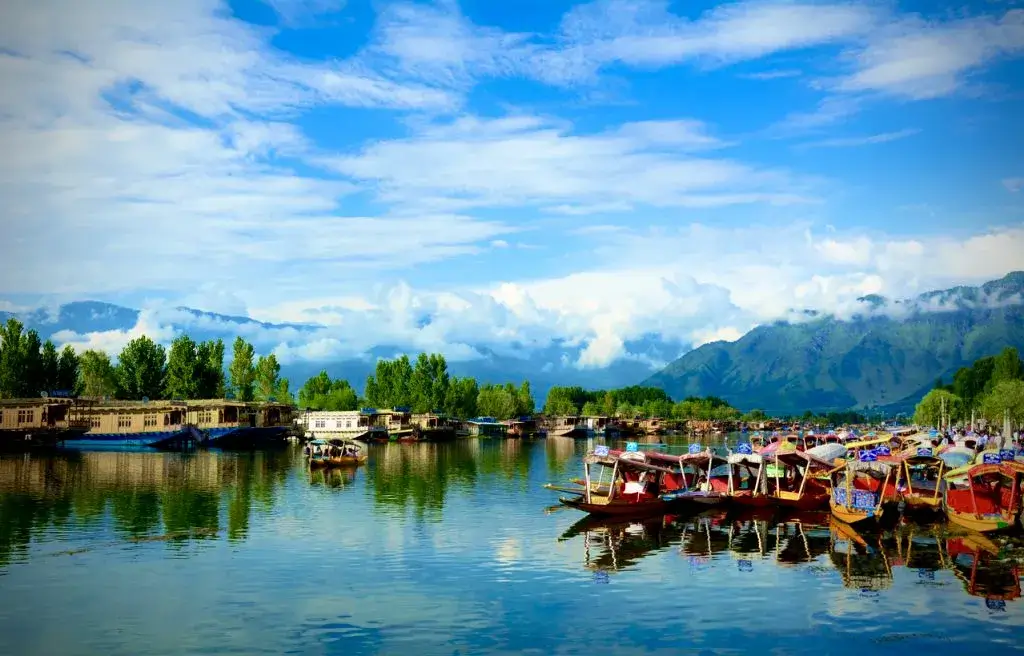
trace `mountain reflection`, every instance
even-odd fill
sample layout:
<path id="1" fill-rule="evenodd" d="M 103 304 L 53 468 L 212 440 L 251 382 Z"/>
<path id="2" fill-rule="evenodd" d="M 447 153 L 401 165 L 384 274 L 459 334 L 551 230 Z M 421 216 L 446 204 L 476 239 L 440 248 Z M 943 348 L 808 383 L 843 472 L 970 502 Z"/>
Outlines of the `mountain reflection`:
<path id="1" fill-rule="evenodd" d="M 559 542 L 581 541 L 584 567 L 606 577 L 608 573 L 636 569 L 647 556 L 673 548 L 699 569 L 724 566 L 731 561 L 742 572 L 752 572 L 760 561 L 783 567 L 804 566 L 817 573 L 837 575 L 845 588 L 868 594 L 889 590 L 900 570 L 910 573 L 924 585 L 935 585 L 937 572 L 950 572 L 961 584 L 967 594 L 985 599 L 989 610 L 998 610 L 1021 596 L 1020 574 L 1024 564 L 1024 539 L 1014 535 L 993 537 L 961 531 L 944 525 L 920 526 L 907 523 L 883 534 L 864 534 L 822 512 L 783 515 L 768 510 L 740 513 L 710 511 L 694 516 L 661 516 L 632 520 L 581 519 L 559 537 Z"/>
<path id="2" fill-rule="evenodd" d="M 170 543 L 213 537 L 225 528 L 229 540 L 241 540 L 247 536 L 251 512 L 270 510 L 292 464 L 294 453 L 219 454 L 204 452 L 189 454 L 138 452 L 81 452 L 0 458 L 0 567 L 27 556 L 27 547 L 36 535 L 53 530 L 61 535 L 93 528 L 101 529 L 107 520 L 117 536 L 124 540 L 163 539 Z"/>

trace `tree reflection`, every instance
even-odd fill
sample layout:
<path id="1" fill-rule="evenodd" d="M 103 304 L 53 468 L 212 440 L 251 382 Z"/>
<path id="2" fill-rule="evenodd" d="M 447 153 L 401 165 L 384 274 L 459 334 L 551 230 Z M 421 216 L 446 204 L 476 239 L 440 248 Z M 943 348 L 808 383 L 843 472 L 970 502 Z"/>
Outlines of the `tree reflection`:
<path id="1" fill-rule="evenodd" d="M 219 454 L 211 452 L 177 454 L 140 452 L 80 452 L 0 458 L 0 567 L 29 556 L 27 547 L 34 537 L 54 528 L 104 533 L 108 531 L 120 540 L 160 540 L 174 542 L 215 537 L 223 527 L 231 540 L 245 539 L 252 511 L 269 512 L 294 460 L 294 453 Z M 222 514 L 226 519 L 226 527 L 221 525 Z"/>

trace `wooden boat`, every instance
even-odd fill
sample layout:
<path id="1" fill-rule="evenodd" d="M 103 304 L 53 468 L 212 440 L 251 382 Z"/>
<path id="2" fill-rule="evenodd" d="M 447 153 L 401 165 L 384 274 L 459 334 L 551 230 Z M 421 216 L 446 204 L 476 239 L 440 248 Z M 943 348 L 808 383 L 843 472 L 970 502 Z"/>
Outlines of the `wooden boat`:
<path id="1" fill-rule="evenodd" d="M 663 494 L 677 490 L 683 484 L 679 469 L 649 462 L 648 454 L 639 451 L 613 452 L 606 447 L 598 447 L 584 458 L 584 486 L 575 488 L 561 487 L 548 484 L 545 488 L 571 493 L 573 497 L 560 497 L 559 501 L 565 505 L 594 515 L 609 516 L 638 516 L 646 514 L 667 513 L 679 505 L 678 501 L 662 499 Z M 595 465 L 599 468 L 596 480 L 592 474 L 592 469 Z"/>
<path id="2" fill-rule="evenodd" d="M 902 460 L 899 481 L 900 495 L 906 506 L 905 512 L 941 512 L 945 484 L 943 477 L 947 470 L 945 461 L 935 455 L 931 447 L 918 447 L 913 454 L 906 457 Z"/>
<path id="3" fill-rule="evenodd" d="M 1012 527 L 1019 519 L 1022 502 L 1022 483 L 1024 479 L 1024 466 L 1012 460 L 1003 460 L 999 454 L 986 454 L 985 462 L 971 466 L 963 477 L 950 475 L 959 472 L 951 472 L 946 475 L 943 508 L 950 521 L 969 529 L 983 533 Z"/>
<path id="4" fill-rule="evenodd" d="M 354 441 L 341 438 L 336 438 L 329 440 L 313 440 L 306 446 L 306 454 L 309 459 L 309 467 L 314 468 L 357 466 L 366 462 L 368 457 L 360 444 Z"/>
<path id="5" fill-rule="evenodd" d="M 662 494 L 662 499 L 668 501 L 686 501 L 707 506 L 720 505 L 729 498 L 727 479 L 720 475 L 714 476 L 716 467 L 726 464 L 726 460 L 714 454 L 709 447 L 701 452 L 698 445 L 693 445 L 689 453 L 679 456 L 657 453 L 649 453 L 648 457 L 654 462 L 660 462 L 665 464 L 678 463 L 682 487 Z"/>
<path id="6" fill-rule="evenodd" d="M 824 461 L 809 453 L 798 451 L 792 443 L 780 442 L 774 452 L 767 456 L 762 453 L 767 466 L 767 480 L 769 495 L 777 505 L 802 510 L 814 510 L 827 506 L 829 497 L 828 478 L 834 468 L 833 463 Z"/>
<path id="7" fill-rule="evenodd" d="M 893 510 L 900 499 L 896 484 L 900 472 L 899 463 L 877 460 L 872 452 L 861 452 L 858 459 L 849 461 L 834 470 L 832 488 L 829 498 L 829 505 L 832 515 L 847 525 L 852 525 L 880 521 L 884 512 Z"/>
<path id="8" fill-rule="evenodd" d="M 735 453 L 730 453 L 726 460 L 729 468 L 727 493 L 730 500 L 739 505 L 750 508 L 762 508 L 772 505 L 772 500 L 768 493 L 764 459 L 760 454 L 754 453 L 752 445 L 748 444 L 740 444 Z"/>

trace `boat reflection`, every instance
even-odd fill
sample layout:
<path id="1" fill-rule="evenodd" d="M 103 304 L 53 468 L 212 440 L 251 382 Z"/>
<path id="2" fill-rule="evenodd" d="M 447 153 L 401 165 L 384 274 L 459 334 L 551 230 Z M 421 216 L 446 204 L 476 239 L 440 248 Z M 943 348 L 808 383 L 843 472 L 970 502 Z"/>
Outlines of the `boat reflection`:
<path id="1" fill-rule="evenodd" d="M 666 515 L 631 521 L 584 518 L 574 524 L 558 539 L 561 543 L 582 538 L 584 567 L 602 575 L 636 568 L 642 559 L 674 548 L 687 559 L 692 569 L 734 567 L 745 573 L 761 567 L 804 567 L 826 576 L 837 576 L 845 588 L 871 596 L 890 590 L 898 578 L 906 585 L 909 576 L 914 584 L 946 586 L 958 579 L 967 594 L 985 599 L 989 610 L 1004 610 L 1007 602 L 1021 598 L 1020 574 L 1024 566 L 1024 537 L 1006 534 L 995 538 L 952 526 L 905 523 L 885 533 L 862 533 L 825 512 L 778 514 L 767 508 L 740 514 L 714 509 L 695 516 Z"/>
<path id="2" fill-rule="evenodd" d="M 335 489 L 343 489 L 354 484 L 356 480 L 359 467 L 355 465 L 350 466 L 336 467 L 329 468 L 309 469 L 308 474 L 310 485 L 314 487 L 323 487 Z"/>

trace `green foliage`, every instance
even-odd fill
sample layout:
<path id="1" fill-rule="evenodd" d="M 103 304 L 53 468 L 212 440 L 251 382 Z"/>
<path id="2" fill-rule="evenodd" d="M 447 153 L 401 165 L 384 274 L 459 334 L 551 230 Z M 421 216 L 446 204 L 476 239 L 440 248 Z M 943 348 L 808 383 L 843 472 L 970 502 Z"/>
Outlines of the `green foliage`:
<path id="1" fill-rule="evenodd" d="M 106 353 L 95 350 L 85 350 L 79 358 L 79 380 L 76 386 L 79 393 L 84 396 L 93 397 L 115 396 L 117 392 L 117 375 L 109 357 Z"/>
<path id="2" fill-rule="evenodd" d="M 951 392 L 944 389 L 933 389 L 916 406 L 914 416 L 915 423 L 927 426 L 938 426 L 944 419 L 952 422 L 956 422 L 964 417 L 964 405 L 962 399 Z"/>
<path id="3" fill-rule="evenodd" d="M 198 375 L 200 379 L 198 398 L 224 398 L 226 391 L 224 369 L 225 344 L 221 339 L 201 342 L 197 345 L 196 354 L 197 364 L 199 368 Z"/>
<path id="4" fill-rule="evenodd" d="M 705 398 L 695 397 L 689 397 L 675 404 L 672 409 L 671 417 L 682 420 L 697 420 L 706 421 L 710 420 L 721 421 L 738 420 L 741 412 L 718 397 L 710 396 Z"/>
<path id="5" fill-rule="evenodd" d="M 0 395 L 4 398 L 16 398 L 25 396 L 22 335 L 23 327 L 21 322 L 12 317 L 0 328 Z"/>
<path id="6" fill-rule="evenodd" d="M 1007 412 L 1013 426 L 1019 427 L 1024 424 L 1024 380 L 1003 380 L 995 385 L 990 393 L 985 396 L 980 407 L 982 416 L 996 426 L 1001 428 Z"/>
<path id="7" fill-rule="evenodd" d="M 260 401 L 278 400 L 277 395 L 281 390 L 280 366 L 274 354 L 259 357 L 255 366 L 255 398 Z"/>
<path id="8" fill-rule="evenodd" d="M 61 351 L 59 356 L 57 368 L 56 389 L 75 393 L 79 393 L 78 384 L 79 359 L 74 349 L 71 345 L 65 345 Z"/>
<path id="9" fill-rule="evenodd" d="M 450 378 L 444 406 L 445 413 L 453 417 L 468 418 L 479 416 L 478 407 L 479 387 L 477 381 L 471 377 L 454 377 Z"/>
<path id="10" fill-rule="evenodd" d="M 754 409 L 742 415 L 741 419 L 746 422 L 762 422 L 767 420 L 768 418 L 767 414 L 762 410 L 758 409 Z"/>
<path id="11" fill-rule="evenodd" d="M 554 386 L 550 389 L 544 406 L 545 415 L 559 416 L 583 414 L 590 416 L 633 416 L 638 413 L 647 416 L 669 416 L 672 400 L 661 388 L 638 386 L 631 386 L 617 389 L 588 391 L 579 386 L 565 387 Z"/>
<path id="12" fill-rule="evenodd" d="M 403 355 L 395 360 L 378 360 L 374 374 L 368 377 L 366 384 L 365 395 L 369 404 L 374 407 L 389 408 L 413 406 L 412 384 L 413 368 L 408 356 Z"/>
<path id="13" fill-rule="evenodd" d="M 254 400 L 255 390 L 255 379 L 254 350 L 253 346 L 240 337 L 236 337 L 233 346 L 233 358 L 228 370 L 230 388 L 237 400 L 246 402 Z"/>
<path id="14" fill-rule="evenodd" d="M 420 353 L 413 370 L 409 388 L 412 399 L 411 405 L 414 412 L 421 413 L 439 411 L 443 409 L 447 397 L 450 379 L 445 358 L 440 354 L 430 354 Z"/>
<path id="15" fill-rule="evenodd" d="M 325 370 L 316 375 L 307 380 L 298 393 L 298 401 L 300 408 L 309 408 L 313 410 L 349 411 L 358 409 L 358 396 L 347 380 L 340 379 L 332 380 Z"/>
<path id="16" fill-rule="evenodd" d="M 42 345 L 38 333 L 34 330 L 29 330 L 22 338 L 21 348 L 23 387 L 26 396 L 38 396 L 41 391 L 48 391 L 45 387 L 43 358 L 41 353 Z"/>
<path id="17" fill-rule="evenodd" d="M 200 398 L 199 394 L 201 382 L 199 374 L 200 365 L 198 354 L 198 346 L 188 335 L 183 335 L 174 339 L 171 344 L 167 359 L 167 371 L 165 397 L 171 399 L 191 399 Z"/>
<path id="18" fill-rule="evenodd" d="M 166 352 L 163 346 L 156 343 L 147 336 L 141 336 L 130 341 L 120 353 L 115 369 L 118 398 L 137 400 L 144 398 L 156 399 L 161 397 L 164 389 L 167 372 Z"/>
<path id="19" fill-rule="evenodd" d="M 1002 382 L 1019 380 L 1023 378 L 1022 372 L 1023 366 L 1017 349 L 1009 347 L 1002 351 L 994 358 L 993 369 L 989 384 L 993 388 Z"/>
<path id="20" fill-rule="evenodd" d="M 532 401 L 527 385 L 524 396 L 522 387 L 516 388 L 511 382 L 503 385 L 485 385 L 480 387 L 477 400 L 477 410 L 480 416 L 487 416 L 502 420 L 530 414 L 533 410 Z"/>
<path id="21" fill-rule="evenodd" d="M 59 355 L 55 346 L 52 341 L 48 339 L 43 343 L 41 356 L 42 390 L 50 391 L 60 389 L 58 386 L 59 364 Z"/>

